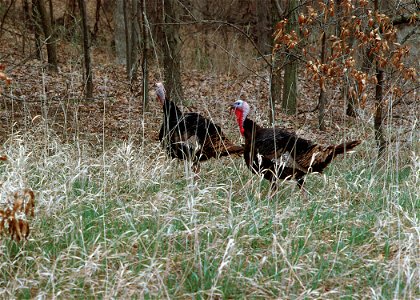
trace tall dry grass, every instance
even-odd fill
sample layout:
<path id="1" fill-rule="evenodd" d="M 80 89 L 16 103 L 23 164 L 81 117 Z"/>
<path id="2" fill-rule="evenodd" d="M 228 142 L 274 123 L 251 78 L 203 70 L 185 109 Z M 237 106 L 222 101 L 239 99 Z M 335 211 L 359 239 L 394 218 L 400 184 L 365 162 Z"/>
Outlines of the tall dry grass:
<path id="1" fill-rule="evenodd" d="M 366 141 L 355 154 L 333 162 L 325 176 L 313 174 L 307 179 L 308 199 L 304 199 L 292 183 L 284 183 L 274 198 L 267 198 L 268 184 L 248 171 L 240 158 L 213 160 L 203 164 L 200 180 L 193 179 L 189 164 L 168 160 L 156 141 L 139 145 L 130 142 L 118 143 L 99 151 L 81 140 L 64 144 L 58 136 L 41 125 L 23 133 L 11 135 L 2 148 L 9 161 L 0 165 L 2 192 L 31 187 L 36 193 L 36 217 L 31 223 L 31 233 L 27 242 L 18 243 L 2 236 L 0 243 L 0 294 L 2 298 L 54 297 L 155 298 L 218 298 L 256 297 L 273 298 L 395 298 L 414 299 L 419 296 L 419 167 L 417 154 L 403 149 L 401 143 L 392 145 L 383 161 L 378 161 L 372 150 L 374 146 L 372 141 Z"/>

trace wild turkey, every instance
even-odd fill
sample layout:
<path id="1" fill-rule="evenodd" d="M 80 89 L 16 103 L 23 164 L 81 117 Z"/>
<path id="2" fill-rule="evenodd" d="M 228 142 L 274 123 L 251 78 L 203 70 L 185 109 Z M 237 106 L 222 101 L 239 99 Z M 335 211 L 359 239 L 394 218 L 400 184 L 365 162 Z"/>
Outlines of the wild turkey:
<path id="1" fill-rule="evenodd" d="M 166 97 L 163 84 L 159 82 L 155 86 L 157 98 L 163 109 L 163 122 L 159 134 L 159 138 L 164 148 L 170 157 L 182 160 L 188 160 L 193 162 L 192 169 L 195 173 L 199 171 L 199 162 L 214 158 L 235 154 L 240 156 L 243 152 L 243 147 L 235 145 L 226 138 L 220 127 L 201 115 L 193 112 L 183 114 L 176 104 Z"/>
<path id="2" fill-rule="evenodd" d="M 250 109 L 248 103 L 239 99 L 231 106 L 231 110 L 234 110 L 241 134 L 245 137 L 244 156 L 246 164 L 252 172 L 263 175 L 265 179 L 269 180 L 272 184 L 272 188 L 275 188 L 277 179 L 295 179 L 300 189 L 304 182 L 304 176 L 311 172 L 317 172 L 321 173 L 336 156 L 349 151 L 362 142 L 357 140 L 336 145 L 326 146 L 319 145 L 305 139 L 298 137 L 294 134 L 279 128 L 263 128 L 247 117 Z"/>

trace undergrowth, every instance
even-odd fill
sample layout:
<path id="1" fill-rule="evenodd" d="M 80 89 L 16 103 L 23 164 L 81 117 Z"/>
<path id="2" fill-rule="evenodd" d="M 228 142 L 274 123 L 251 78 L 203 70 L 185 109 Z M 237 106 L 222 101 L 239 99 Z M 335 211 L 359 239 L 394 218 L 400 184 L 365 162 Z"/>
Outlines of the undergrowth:
<path id="1" fill-rule="evenodd" d="M 373 142 L 365 141 L 354 154 L 333 162 L 325 175 L 311 174 L 306 181 L 307 196 L 303 197 L 292 182 L 285 182 L 274 197 L 268 198 L 269 184 L 247 170 L 241 158 L 212 160 L 203 164 L 199 180 L 193 177 L 188 165 L 167 159 L 157 142 L 137 146 L 131 142 L 120 143 L 99 153 L 80 141 L 63 145 L 57 137 L 49 135 L 48 142 L 35 129 L 30 133 L 12 136 L 2 147 L 9 160 L 0 164 L 0 179 L 3 189 L 31 188 L 36 194 L 36 217 L 31 223 L 31 233 L 27 241 L 18 243 L 5 237 L 0 240 L 0 298 L 56 297 L 65 298 L 244 298 L 400 298 L 413 299 L 419 297 L 419 164 L 415 151 L 398 151 L 391 145 L 387 156 L 380 160 L 375 157 Z"/>

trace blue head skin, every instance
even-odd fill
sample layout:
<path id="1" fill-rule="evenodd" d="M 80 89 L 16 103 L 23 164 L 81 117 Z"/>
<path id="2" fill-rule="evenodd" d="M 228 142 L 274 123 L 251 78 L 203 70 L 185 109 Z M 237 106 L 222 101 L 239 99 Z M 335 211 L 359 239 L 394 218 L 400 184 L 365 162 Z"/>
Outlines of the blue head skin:
<path id="1" fill-rule="evenodd" d="M 166 95 L 165 87 L 164 89 L 163 83 L 159 82 L 158 81 L 155 85 L 155 90 L 157 98 L 157 100 L 161 103 L 162 107 L 166 98 L 165 93 Z"/>

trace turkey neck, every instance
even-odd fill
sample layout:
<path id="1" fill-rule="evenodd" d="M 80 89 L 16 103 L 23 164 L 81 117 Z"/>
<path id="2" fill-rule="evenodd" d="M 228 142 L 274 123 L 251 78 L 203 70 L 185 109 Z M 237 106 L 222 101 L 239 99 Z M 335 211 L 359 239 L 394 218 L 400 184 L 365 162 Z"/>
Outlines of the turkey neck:
<path id="1" fill-rule="evenodd" d="M 178 118 L 182 116 L 183 115 L 181 111 L 177 106 L 175 103 L 168 99 L 167 98 L 164 102 L 163 108 L 163 112 L 165 116 L 169 116 L 168 115 L 172 118 Z"/>
<path id="2" fill-rule="evenodd" d="M 246 143 L 249 142 L 254 141 L 256 132 L 259 127 L 254 121 L 248 118 L 245 118 L 245 120 L 243 122 L 244 135 Z"/>
<path id="3" fill-rule="evenodd" d="M 166 98 L 163 105 L 164 120 L 163 121 L 165 125 L 165 129 L 170 130 L 171 130 L 177 126 L 178 126 L 179 122 L 183 115 L 181 111 L 174 102 Z"/>

